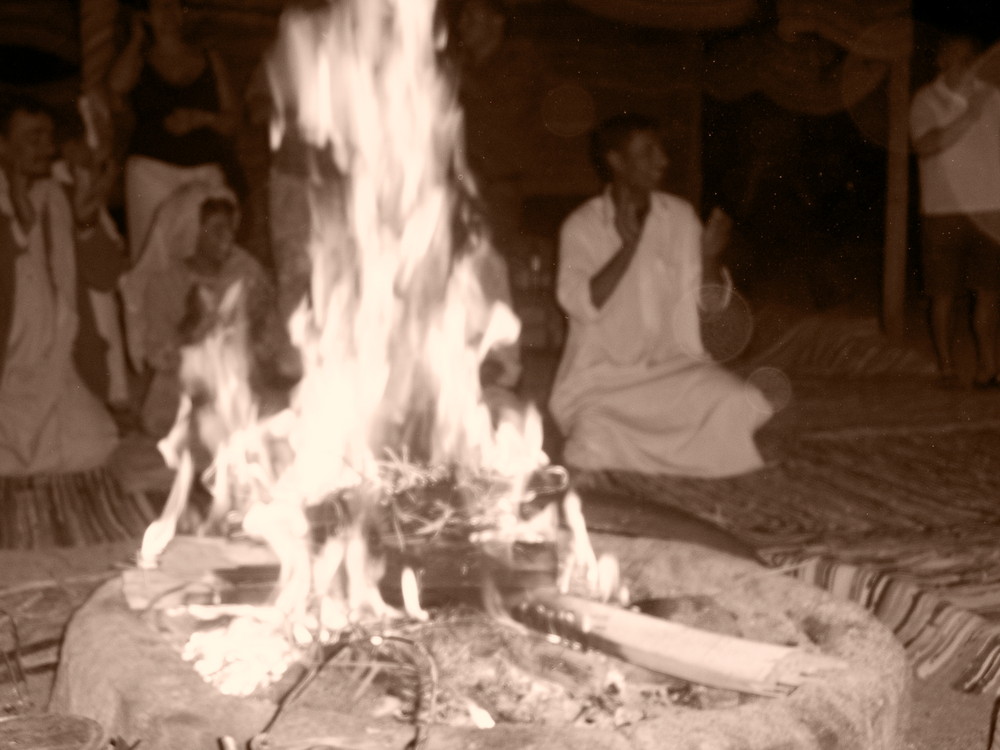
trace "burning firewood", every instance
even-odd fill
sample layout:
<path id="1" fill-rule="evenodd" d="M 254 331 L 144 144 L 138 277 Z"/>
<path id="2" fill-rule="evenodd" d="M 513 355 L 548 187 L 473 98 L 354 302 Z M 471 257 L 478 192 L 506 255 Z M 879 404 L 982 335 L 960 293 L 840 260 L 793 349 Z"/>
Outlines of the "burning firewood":
<path id="1" fill-rule="evenodd" d="M 678 623 L 577 597 L 563 595 L 551 590 L 537 590 L 507 602 L 517 619 L 589 648 L 608 653 L 638 666 L 700 684 L 770 697 L 788 694 L 796 687 L 826 671 L 843 669 L 847 666 L 842 660 L 804 651 L 798 648 L 754 641 L 686 626 Z"/>
<path id="2" fill-rule="evenodd" d="M 151 567 L 172 539 L 194 480 L 200 475 L 210 486 L 213 501 L 209 522 L 233 515 L 247 534 L 266 542 L 279 560 L 280 573 L 272 606 L 283 618 L 280 628 L 296 643 L 333 638 L 346 628 L 399 616 L 384 600 L 381 586 L 387 566 L 400 589 L 399 602 L 416 618 L 424 614 L 414 581 L 429 595 L 439 583 L 411 558 L 416 548 L 429 552 L 445 532 L 462 534 L 449 548 L 483 562 L 483 573 L 496 574 L 522 544 L 553 550 L 560 536 L 560 506 L 571 537 L 562 585 L 580 568 L 595 588 L 597 565 L 576 495 L 564 486 L 546 503 L 531 482 L 547 476 L 540 417 L 533 407 L 485 395 L 478 380 L 483 362 L 493 348 L 516 342 L 520 322 L 506 305 L 488 300 L 477 273 L 491 248 L 488 236 L 464 215 L 475 189 L 461 151 L 462 120 L 452 83 L 438 68 L 441 39 L 433 0 L 352 0 L 285 13 L 270 70 L 276 107 L 275 140 L 290 128 L 335 167 L 310 177 L 310 289 L 288 322 L 289 335 L 301 357 L 302 377 L 289 393 L 287 408 L 266 416 L 251 387 L 247 326 L 239 287 L 228 289 L 202 339 L 182 350 L 183 399 L 174 427 L 159 447 L 177 475 L 161 517 L 147 530 L 139 558 Z M 429 482 L 446 473 L 448 499 L 429 512 L 419 505 Z M 212 457 L 208 470 L 199 472 L 198 446 Z M 555 577 L 555 564 L 535 573 Z M 248 676 L 240 691 L 256 687 Z"/>
<path id="3" fill-rule="evenodd" d="M 223 291 L 219 300 L 210 289 L 199 289 L 201 335 L 181 348 L 180 382 L 181 398 L 173 426 L 157 445 L 166 464 L 176 472 L 167 500 L 159 518 L 147 528 L 139 553 L 139 565 L 152 567 L 176 532 L 177 525 L 188 506 L 199 463 L 198 456 L 207 454 L 210 458 L 207 466 L 201 466 L 201 476 L 211 488 L 212 504 L 205 519 L 198 523 L 202 532 L 220 521 L 229 512 L 248 502 L 250 498 L 239 496 L 256 490 L 256 473 L 269 471 L 272 452 L 261 441 L 266 434 L 258 429 L 259 400 L 252 387 L 252 347 L 247 314 L 247 290 L 239 281 Z"/>

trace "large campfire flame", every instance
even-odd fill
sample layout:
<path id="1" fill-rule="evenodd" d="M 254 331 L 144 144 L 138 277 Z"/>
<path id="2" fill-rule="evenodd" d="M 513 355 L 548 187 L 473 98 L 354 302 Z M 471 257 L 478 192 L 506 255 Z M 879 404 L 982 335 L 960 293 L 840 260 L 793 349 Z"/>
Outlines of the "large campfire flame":
<path id="1" fill-rule="evenodd" d="M 373 462 L 386 448 L 405 448 L 431 463 L 453 463 L 476 470 L 487 467 L 522 472 L 537 467 L 540 446 L 522 446 L 531 466 L 502 466 L 514 459 L 507 446 L 500 446 L 479 389 L 478 372 L 483 355 L 493 343 L 517 338 L 517 319 L 499 304 L 488 309 L 474 272 L 474 254 L 489 251 L 483 240 L 461 258 L 454 259 L 452 229 L 458 198 L 453 186 L 462 115 L 436 61 L 433 0 L 340 1 L 321 13 L 296 12 L 284 16 L 272 77 L 280 114 L 297 113 L 294 124 L 279 117 L 274 126 L 277 140 L 285 127 L 296 127 L 315 148 L 330 149 L 343 178 L 341 185 L 314 185 L 313 203 L 311 299 L 294 314 L 293 336 L 305 357 L 305 376 L 296 394 L 295 486 L 312 498 L 377 475 Z"/>
<path id="2" fill-rule="evenodd" d="M 222 511 L 234 505 L 234 493 L 245 499 L 244 530 L 269 542 L 279 558 L 283 572 L 276 607 L 286 623 L 313 632 L 334 630 L 359 617 L 387 614 L 377 586 L 382 571 L 368 553 L 363 523 L 378 497 L 387 459 L 448 467 L 471 476 L 495 476 L 511 488 L 490 509 L 493 535 L 513 540 L 519 533 L 517 510 L 529 475 L 548 461 L 541 449 L 541 421 L 535 409 L 490 411 L 480 389 L 479 367 L 492 346 L 516 340 L 519 324 L 511 309 L 485 299 L 476 275 L 477 261 L 492 250 L 482 232 L 466 231 L 460 241 L 452 227 L 464 224 L 465 195 L 455 187 L 459 176 L 470 191 L 461 145 L 462 118 L 452 86 L 437 62 L 444 41 L 435 20 L 435 0 L 334 0 L 322 10 L 287 12 L 269 68 L 276 109 L 271 138 L 276 146 L 291 127 L 316 151 L 330 155 L 339 173 L 333 180 L 314 175 L 309 187 L 311 283 L 308 296 L 290 318 L 290 333 L 303 358 L 303 375 L 285 411 L 262 420 L 246 402 L 249 389 L 231 375 L 246 369 L 235 365 L 214 379 L 214 496 Z M 345 499 L 348 519 L 318 553 L 310 549 L 308 510 L 335 495 Z M 161 446 L 169 461 L 190 481 L 191 463 L 182 450 L 197 411 L 186 398 L 173 433 Z M 141 556 L 153 560 L 172 537 L 181 493 L 174 492 L 163 517 L 147 530 Z M 199 370 L 205 344 L 184 351 L 186 370 Z M 585 538 L 578 506 L 576 526 Z"/>
<path id="3" fill-rule="evenodd" d="M 293 426 L 288 432 L 294 460 L 270 491 L 286 510 L 300 509 L 345 489 L 378 485 L 380 461 L 388 451 L 432 464 L 450 464 L 471 472 L 496 471 L 520 482 L 545 460 L 539 442 L 530 445 L 523 432 L 495 428 L 480 390 L 478 375 L 482 359 L 492 344 L 517 338 L 517 319 L 499 303 L 488 307 L 475 275 L 474 254 L 490 251 L 483 240 L 456 259 L 452 230 L 459 197 L 453 186 L 462 122 L 452 88 L 438 70 L 434 0 L 343 0 L 319 12 L 293 12 L 284 16 L 271 76 L 276 103 L 275 144 L 287 127 L 295 127 L 315 149 L 329 150 L 342 178 L 313 184 L 310 194 L 313 222 L 309 251 L 312 265 L 310 296 L 293 315 L 291 333 L 303 356 L 304 376 L 292 399 Z M 363 556 L 360 536 L 344 550 L 351 610 L 365 602 L 379 609 L 370 585 L 353 574 L 354 555 Z M 360 579 L 365 593 L 354 591 Z"/>

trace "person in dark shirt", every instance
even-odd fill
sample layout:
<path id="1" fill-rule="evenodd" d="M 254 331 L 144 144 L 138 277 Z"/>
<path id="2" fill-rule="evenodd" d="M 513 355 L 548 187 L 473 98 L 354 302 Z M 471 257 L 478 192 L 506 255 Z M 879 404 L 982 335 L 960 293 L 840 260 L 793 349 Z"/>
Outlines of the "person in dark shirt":
<path id="1" fill-rule="evenodd" d="M 521 237 L 525 172 L 541 131 L 539 81 L 543 79 L 545 69 L 536 50 L 526 41 L 512 38 L 507 34 L 508 12 L 502 0 L 466 0 L 460 7 L 457 19 L 457 63 L 459 79 L 459 98 L 464 113 L 466 158 L 476 183 L 496 248 L 503 256 L 509 258 L 519 255 L 523 250 Z"/>
<path id="2" fill-rule="evenodd" d="M 523 231 L 523 211 L 525 174 L 541 133 L 541 82 L 550 78 L 537 50 L 526 40 L 512 38 L 508 33 L 509 12 L 502 0 L 465 0 L 458 6 L 455 21 L 454 63 L 458 82 L 458 93 L 464 120 L 464 153 L 468 172 L 481 213 L 486 223 L 493 250 L 480 256 L 478 274 L 488 300 L 502 302 L 513 309 L 508 263 L 523 263 L 528 251 Z M 513 344 L 493 353 L 483 373 L 484 384 L 513 387 L 521 376 L 519 345 Z"/>
<path id="3" fill-rule="evenodd" d="M 146 11 L 134 11 L 131 37 L 109 73 L 109 88 L 132 112 L 134 124 L 125 167 L 125 194 L 128 237 L 133 264 L 141 257 L 153 215 L 162 201 L 181 185 L 194 181 L 226 184 L 226 166 L 232 163 L 232 138 L 237 122 L 237 101 L 225 65 L 218 54 L 194 44 L 186 38 L 184 27 L 184 9 L 180 0 L 149 0 Z"/>

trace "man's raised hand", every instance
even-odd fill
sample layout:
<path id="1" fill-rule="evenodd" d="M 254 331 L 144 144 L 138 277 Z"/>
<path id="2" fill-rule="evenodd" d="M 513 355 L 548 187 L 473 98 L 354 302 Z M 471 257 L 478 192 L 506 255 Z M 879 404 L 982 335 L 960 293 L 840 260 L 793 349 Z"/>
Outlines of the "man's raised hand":
<path id="1" fill-rule="evenodd" d="M 732 219 L 720 207 L 714 207 L 706 223 L 702 236 L 702 254 L 704 259 L 717 259 L 726 248 L 731 238 L 733 223 Z"/>
<path id="2" fill-rule="evenodd" d="M 614 222 L 617 231 L 621 239 L 624 248 L 633 249 L 637 247 L 642 231 L 646 211 L 642 211 L 638 205 L 631 201 L 626 201 L 616 206 Z"/>

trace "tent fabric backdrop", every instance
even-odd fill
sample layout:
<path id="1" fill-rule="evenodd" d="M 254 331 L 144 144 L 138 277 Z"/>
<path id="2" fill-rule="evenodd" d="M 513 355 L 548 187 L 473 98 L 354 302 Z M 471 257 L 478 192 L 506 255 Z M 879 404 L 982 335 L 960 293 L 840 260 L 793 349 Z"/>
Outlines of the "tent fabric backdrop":
<path id="1" fill-rule="evenodd" d="M 748 21 L 757 10 L 757 0 L 571 0 L 574 4 L 592 13 L 606 18 L 631 24 L 682 30 L 703 30 L 736 27 Z"/>

